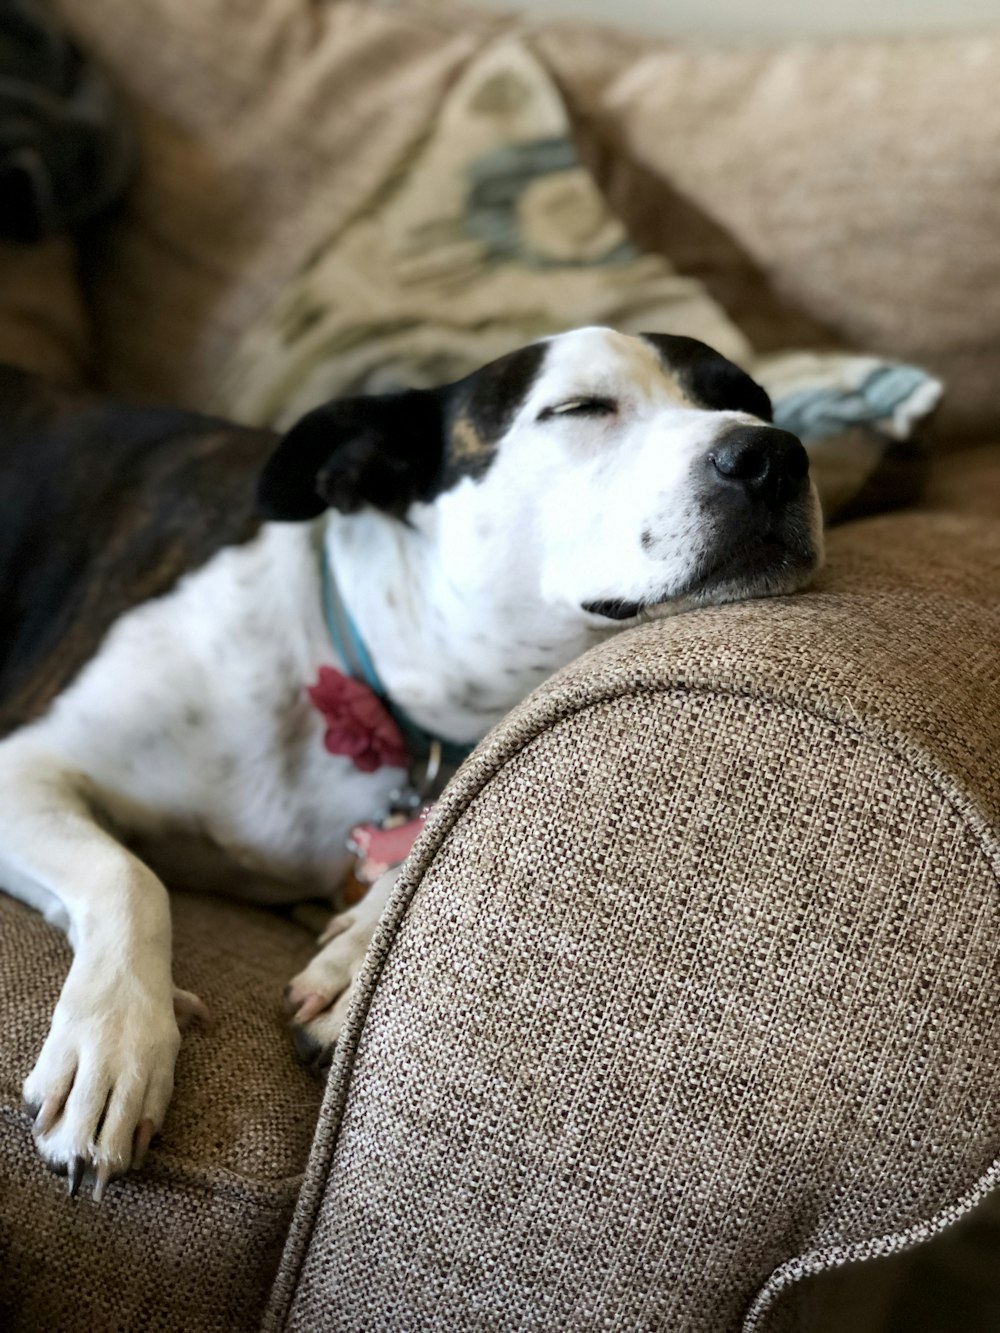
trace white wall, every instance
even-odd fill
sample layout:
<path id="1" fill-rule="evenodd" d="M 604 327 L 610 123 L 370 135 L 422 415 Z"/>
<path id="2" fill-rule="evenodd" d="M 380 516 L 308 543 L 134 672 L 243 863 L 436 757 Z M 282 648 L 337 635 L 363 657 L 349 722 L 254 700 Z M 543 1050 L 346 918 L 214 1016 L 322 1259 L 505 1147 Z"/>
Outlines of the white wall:
<path id="1" fill-rule="evenodd" d="M 526 10 L 536 17 L 577 18 L 675 36 L 746 39 L 810 35 L 942 30 L 1000 26 L 1000 0 L 480 0 L 489 7 Z"/>

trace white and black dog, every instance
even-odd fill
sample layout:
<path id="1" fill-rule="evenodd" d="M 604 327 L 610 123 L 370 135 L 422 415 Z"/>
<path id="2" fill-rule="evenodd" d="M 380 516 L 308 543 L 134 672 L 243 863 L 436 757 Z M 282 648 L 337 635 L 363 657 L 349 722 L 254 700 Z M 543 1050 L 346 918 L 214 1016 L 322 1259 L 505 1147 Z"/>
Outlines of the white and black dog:
<path id="1" fill-rule="evenodd" d="M 447 388 L 335 402 L 311 412 L 283 439 L 182 414 L 61 402 L 15 371 L 0 382 L 0 631 L 0 885 L 68 932 L 75 954 L 40 1054 L 24 1085 L 39 1153 L 77 1188 L 84 1169 L 94 1170 L 98 1196 L 110 1178 L 139 1164 L 171 1098 L 180 1016 L 199 1002 L 173 987 L 168 883 L 231 892 L 274 905 L 334 891 L 347 866 L 349 829 L 381 812 L 401 775 L 391 764 L 368 772 L 324 748 L 324 720 L 306 694 L 322 667 L 341 668 L 324 611 L 324 583 L 333 569 L 343 605 L 392 702 L 426 732 L 454 744 L 474 743 L 549 674 L 616 630 L 647 617 L 800 588 L 819 565 L 820 511 L 801 442 L 772 425 L 768 395 L 735 365 L 691 339 L 586 328 L 526 346 Z M 317 1051 L 335 1043 L 353 981 L 391 884 L 384 875 L 289 990 L 301 1046 Z M 267 453 L 257 500 L 266 522 L 252 519 L 252 489 Z"/>

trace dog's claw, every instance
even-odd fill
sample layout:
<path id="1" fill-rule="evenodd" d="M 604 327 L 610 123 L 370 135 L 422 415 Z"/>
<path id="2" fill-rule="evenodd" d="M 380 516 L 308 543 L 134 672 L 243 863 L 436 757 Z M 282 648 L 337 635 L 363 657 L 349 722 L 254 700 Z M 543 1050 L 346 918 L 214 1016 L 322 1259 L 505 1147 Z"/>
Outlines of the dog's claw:
<path id="1" fill-rule="evenodd" d="M 106 1187 L 112 1177 L 112 1172 L 111 1168 L 108 1164 L 104 1163 L 98 1169 L 93 1189 L 93 1198 L 95 1202 L 101 1202 L 104 1196 Z"/>
<path id="2" fill-rule="evenodd" d="M 155 1126 L 151 1120 L 147 1119 L 140 1122 L 135 1132 L 133 1159 L 133 1169 L 140 1169 L 144 1163 L 146 1155 L 155 1132 Z"/>
<path id="3" fill-rule="evenodd" d="M 295 1012 L 294 1018 L 297 1023 L 303 1024 L 308 1022 L 329 1007 L 330 1001 L 328 997 L 316 992 L 308 992 Z"/>
<path id="4" fill-rule="evenodd" d="M 36 1116 L 33 1127 L 33 1133 L 37 1136 L 42 1136 L 48 1133 L 58 1119 L 63 1107 L 63 1098 L 56 1095 L 49 1095 L 42 1104 Z"/>
<path id="5" fill-rule="evenodd" d="M 82 1156 L 74 1156 L 68 1168 L 67 1175 L 67 1193 L 70 1198 L 76 1198 L 84 1173 L 85 1165 Z"/>

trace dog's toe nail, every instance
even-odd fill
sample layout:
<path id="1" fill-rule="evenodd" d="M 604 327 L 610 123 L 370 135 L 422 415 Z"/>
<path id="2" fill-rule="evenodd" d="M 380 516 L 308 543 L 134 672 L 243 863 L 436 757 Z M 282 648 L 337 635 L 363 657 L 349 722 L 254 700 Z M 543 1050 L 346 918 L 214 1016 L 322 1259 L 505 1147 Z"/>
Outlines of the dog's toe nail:
<path id="1" fill-rule="evenodd" d="M 67 1192 L 70 1198 L 76 1197 L 84 1174 L 85 1166 L 84 1159 L 80 1156 L 75 1156 L 69 1166 L 67 1172 Z"/>
<path id="2" fill-rule="evenodd" d="M 49 1132 L 59 1117 L 62 1107 L 62 1100 L 55 1096 L 48 1096 L 42 1104 L 37 1114 L 33 1127 L 34 1134 L 41 1136 Z"/>
<path id="3" fill-rule="evenodd" d="M 295 1014 L 296 1023 L 306 1023 L 328 1008 L 330 1001 L 326 996 L 316 992 L 308 992 L 299 1005 Z"/>
<path id="4" fill-rule="evenodd" d="M 95 1183 L 93 1189 L 93 1198 L 95 1202 L 101 1202 L 104 1196 L 106 1187 L 112 1177 L 112 1172 L 111 1168 L 107 1163 L 103 1163 L 97 1171 Z"/>
<path id="5" fill-rule="evenodd" d="M 145 1119 L 138 1126 L 135 1133 L 133 1152 L 133 1168 L 138 1169 L 143 1166 L 150 1144 L 155 1133 L 155 1126 L 151 1120 Z"/>
<path id="6" fill-rule="evenodd" d="M 202 1022 L 208 1024 L 211 1018 L 210 1011 L 201 999 L 195 994 L 175 988 L 173 999 L 173 1006 L 175 1017 L 179 1027 L 183 1030 L 196 1018 Z"/>
<path id="7" fill-rule="evenodd" d="M 36 1102 L 31 1102 L 25 1099 L 23 1102 L 23 1109 L 34 1122 L 37 1118 L 41 1108 L 41 1104 Z"/>

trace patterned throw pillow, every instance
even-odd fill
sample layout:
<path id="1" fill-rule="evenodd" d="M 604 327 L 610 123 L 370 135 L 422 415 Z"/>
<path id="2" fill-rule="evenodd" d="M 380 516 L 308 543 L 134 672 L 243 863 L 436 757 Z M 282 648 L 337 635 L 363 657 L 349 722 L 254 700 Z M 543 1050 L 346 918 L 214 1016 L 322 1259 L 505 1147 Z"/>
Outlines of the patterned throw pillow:
<path id="1" fill-rule="evenodd" d="M 747 369 L 771 393 L 777 424 L 797 432 L 809 448 L 828 519 L 854 512 L 888 462 L 896 479 L 901 455 L 911 462 L 920 451 L 912 441 L 913 428 L 937 403 L 942 386 L 922 371 L 868 356 L 795 351 L 758 357 L 743 334 L 700 283 L 678 274 L 662 256 L 643 253 L 634 246 L 577 157 L 564 104 L 549 74 L 521 38 L 500 37 L 470 62 L 420 144 L 356 217 L 318 248 L 266 316 L 247 330 L 221 380 L 217 409 L 246 422 L 283 427 L 330 397 L 452 381 L 532 339 L 584 324 L 607 324 L 625 332 L 660 331 L 698 337 Z M 901 490 L 865 505 L 871 508 L 907 498 Z"/>

